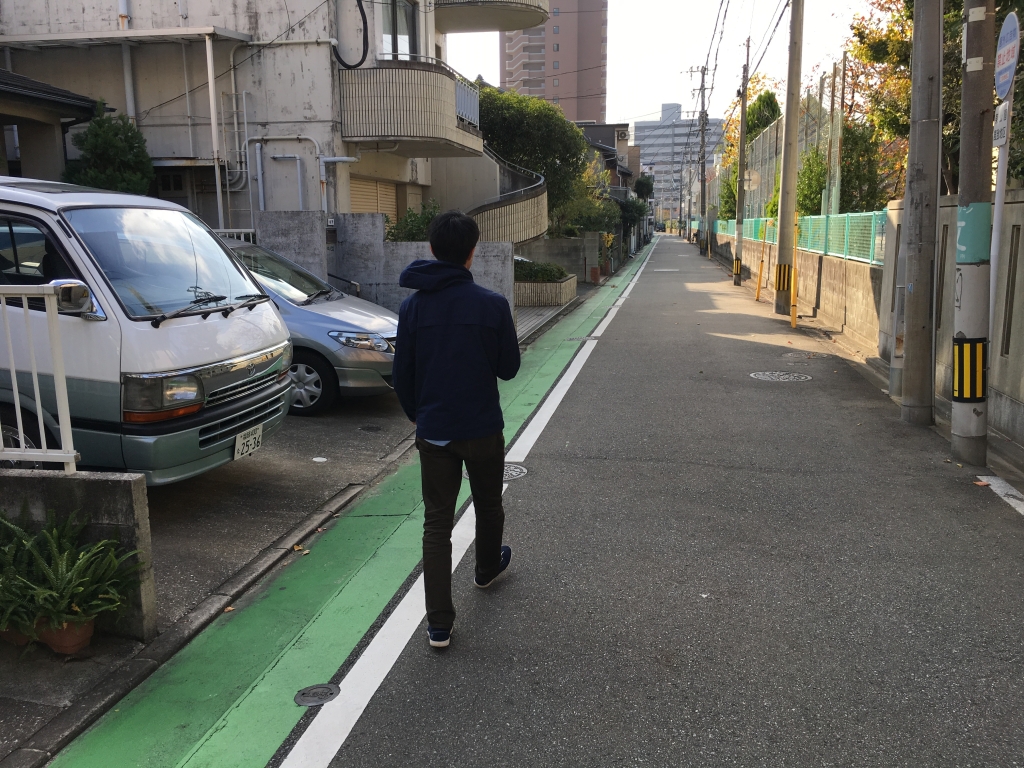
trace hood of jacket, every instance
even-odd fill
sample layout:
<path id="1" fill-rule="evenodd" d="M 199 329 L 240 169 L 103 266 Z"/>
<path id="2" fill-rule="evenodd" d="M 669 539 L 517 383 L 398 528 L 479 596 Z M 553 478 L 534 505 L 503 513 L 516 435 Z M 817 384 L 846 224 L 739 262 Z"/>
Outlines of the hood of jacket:
<path id="1" fill-rule="evenodd" d="M 402 287 L 422 291 L 435 292 L 451 286 L 473 282 L 473 277 L 470 271 L 463 266 L 447 262 L 432 260 L 416 260 L 403 270 L 398 283 Z"/>

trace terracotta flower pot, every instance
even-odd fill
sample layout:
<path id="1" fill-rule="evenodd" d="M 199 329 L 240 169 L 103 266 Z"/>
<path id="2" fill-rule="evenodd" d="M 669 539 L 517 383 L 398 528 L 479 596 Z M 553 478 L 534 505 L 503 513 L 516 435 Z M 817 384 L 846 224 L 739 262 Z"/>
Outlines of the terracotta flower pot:
<path id="1" fill-rule="evenodd" d="M 16 646 L 24 646 L 32 639 L 28 636 L 15 629 L 0 630 L 0 639 L 10 643 Z"/>
<path id="2" fill-rule="evenodd" d="M 90 620 L 86 622 L 77 623 L 67 622 L 63 627 L 55 628 L 47 623 L 38 627 L 37 633 L 40 640 L 56 653 L 68 655 L 76 653 L 89 645 L 94 629 L 94 621 Z"/>

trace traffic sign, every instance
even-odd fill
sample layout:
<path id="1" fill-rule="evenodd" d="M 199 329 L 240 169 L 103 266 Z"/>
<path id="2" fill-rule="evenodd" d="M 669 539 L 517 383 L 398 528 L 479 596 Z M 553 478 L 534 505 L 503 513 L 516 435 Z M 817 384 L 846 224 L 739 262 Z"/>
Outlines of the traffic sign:
<path id="1" fill-rule="evenodd" d="M 1001 99 L 1006 99 L 1012 87 L 1019 54 L 1020 42 L 1020 27 L 1016 12 L 1011 12 L 1007 17 L 1004 22 L 999 35 L 995 66 L 995 85 L 997 96 Z"/>
<path id="2" fill-rule="evenodd" d="M 744 175 L 745 176 L 744 183 L 744 189 L 747 191 L 754 191 L 759 188 L 761 181 L 761 175 L 757 170 L 751 169 L 746 169 Z"/>

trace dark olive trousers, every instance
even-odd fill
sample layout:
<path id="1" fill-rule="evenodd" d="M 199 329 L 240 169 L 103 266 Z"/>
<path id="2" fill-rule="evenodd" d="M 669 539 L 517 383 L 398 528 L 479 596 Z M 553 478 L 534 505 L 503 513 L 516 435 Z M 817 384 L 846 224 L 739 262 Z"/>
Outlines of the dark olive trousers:
<path id="1" fill-rule="evenodd" d="M 444 446 L 438 446 L 417 438 L 420 457 L 424 506 L 423 565 L 427 619 L 430 627 L 451 629 L 456 615 L 451 594 L 452 552 L 451 537 L 464 464 L 468 473 L 476 517 L 476 575 L 485 581 L 498 573 L 504 521 L 502 501 L 504 466 L 504 436 L 501 432 L 484 438 L 453 441 Z"/>

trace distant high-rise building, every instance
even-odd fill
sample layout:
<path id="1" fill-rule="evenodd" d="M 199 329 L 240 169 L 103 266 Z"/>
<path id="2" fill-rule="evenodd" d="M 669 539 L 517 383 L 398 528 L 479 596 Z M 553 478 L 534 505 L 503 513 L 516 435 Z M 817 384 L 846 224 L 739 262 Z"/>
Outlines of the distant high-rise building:
<path id="1" fill-rule="evenodd" d="M 504 33 L 502 40 L 501 63 L 501 87 L 528 95 L 537 96 L 558 104 L 570 121 L 591 121 L 602 124 L 606 121 L 607 87 L 607 34 L 608 0 L 551 0 L 550 17 L 544 26 Z"/>
<path id="2" fill-rule="evenodd" d="M 634 127 L 634 143 L 641 147 L 641 162 L 646 172 L 653 173 L 655 184 L 652 198 L 657 201 L 658 208 L 670 210 L 673 218 L 677 218 L 680 198 L 685 209 L 687 200 L 687 191 L 699 172 L 699 156 L 700 138 L 699 121 L 697 113 L 688 113 L 684 119 L 681 104 L 662 104 L 661 120 L 655 121 L 638 121 Z M 714 163 L 714 153 L 722 137 L 724 120 L 718 118 L 708 118 L 706 143 L 706 167 L 711 168 Z M 684 192 L 680 196 L 680 183 Z"/>

